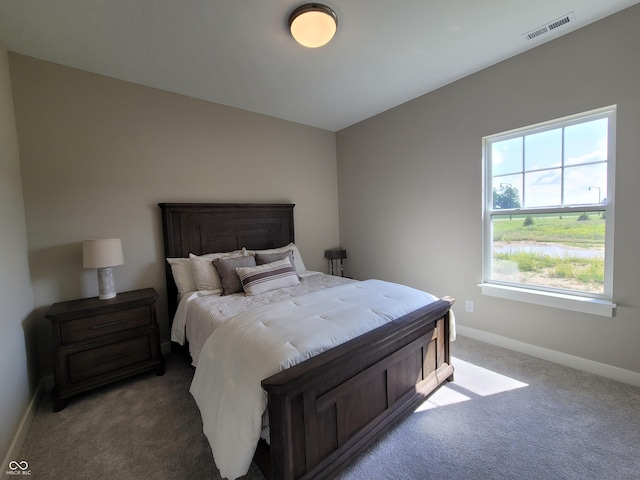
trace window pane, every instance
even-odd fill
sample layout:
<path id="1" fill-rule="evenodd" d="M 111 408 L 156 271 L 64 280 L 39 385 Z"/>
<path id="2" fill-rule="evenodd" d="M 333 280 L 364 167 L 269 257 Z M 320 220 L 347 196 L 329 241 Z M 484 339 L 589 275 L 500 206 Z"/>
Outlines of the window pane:
<path id="1" fill-rule="evenodd" d="M 532 289 L 540 289 L 595 298 L 612 298 L 612 243 L 606 245 L 607 259 L 605 266 L 605 232 L 607 222 L 613 221 L 613 198 L 606 199 L 611 189 L 608 183 L 616 158 L 609 150 L 609 133 L 615 126 L 615 106 L 524 128 L 485 138 L 485 167 L 488 173 L 485 179 L 485 200 L 483 264 L 483 279 L 489 283 L 495 282 Z M 610 230 L 606 241 L 612 240 L 614 234 Z"/>
<path id="2" fill-rule="evenodd" d="M 492 188 L 493 194 L 493 209 L 517 208 L 521 208 L 522 174 L 517 175 L 513 175 L 497 177 L 493 178 Z"/>
<path id="3" fill-rule="evenodd" d="M 605 219 L 601 217 L 600 212 L 587 212 L 565 214 L 493 215 L 493 237 L 491 271 L 492 280 L 549 288 L 602 294 L 604 290 L 604 261 Z"/>
<path id="4" fill-rule="evenodd" d="M 562 129 L 557 129 L 551 130 L 531 135 L 525 136 L 525 170 L 529 171 L 562 166 Z"/>
<path id="5" fill-rule="evenodd" d="M 565 205 L 599 204 L 606 200 L 607 184 L 607 166 L 604 164 L 586 165 L 566 168 L 564 181 L 565 185 Z"/>
<path id="6" fill-rule="evenodd" d="M 522 171 L 523 162 L 522 161 L 522 137 L 496 142 L 491 144 L 491 148 L 492 176 L 510 174 Z"/>
<path id="7" fill-rule="evenodd" d="M 574 165 L 584 163 L 607 160 L 608 136 L 608 118 L 604 118 L 571 126 L 565 128 L 565 165 Z"/>
<path id="8" fill-rule="evenodd" d="M 533 172 L 525 174 L 525 208 L 548 206 L 557 206 L 561 205 L 561 173 L 562 171 L 559 167 L 558 169 L 548 170 L 537 172 Z"/>

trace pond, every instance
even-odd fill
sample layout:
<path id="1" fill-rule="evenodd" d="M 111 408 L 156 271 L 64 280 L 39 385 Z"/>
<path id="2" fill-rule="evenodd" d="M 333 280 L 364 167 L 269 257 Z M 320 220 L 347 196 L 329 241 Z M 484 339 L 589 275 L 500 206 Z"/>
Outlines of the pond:
<path id="1" fill-rule="evenodd" d="M 493 246 L 494 253 L 516 253 L 520 252 L 535 253 L 563 258 L 566 257 L 591 258 L 604 258 L 604 247 L 599 247 L 585 248 L 556 244 L 526 243 L 509 243 L 495 242 Z"/>

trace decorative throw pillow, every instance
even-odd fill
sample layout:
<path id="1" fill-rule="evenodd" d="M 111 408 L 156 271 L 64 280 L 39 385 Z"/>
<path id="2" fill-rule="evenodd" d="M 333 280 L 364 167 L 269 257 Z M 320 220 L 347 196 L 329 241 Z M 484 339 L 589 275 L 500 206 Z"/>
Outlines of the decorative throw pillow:
<path id="1" fill-rule="evenodd" d="M 261 265 L 271 263 L 288 257 L 292 267 L 294 264 L 294 254 L 292 250 L 288 250 L 280 253 L 264 253 L 256 252 L 255 256 L 256 260 L 256 265 Z"/>
<path id="2" fill-rule="evenodd" d="M 242 292 L 243 289 L 239 278 L 236 269 L 240 267 L 256 267 L 255 257 L 252 254 L 247 256 L 243 256 L 227 258 L 222 258 L 214 259 L 213 263 L 219 275 L 223 291 L 222 295 L 229 295 L 235 293 Z"/>
<path id="3" fill-rule="evenodd" d="M 292 264 L 297 274 L 301 274 L 306 272 L 306 267 L 301 256 L 299 251 L 297 247 L 293 242 L 287 245 L 282 247 L 265 250 L 251 251 L 247 251 L 252 254 L 256 254 L 258 253 L 265 254 L 280 253 L 288 251 L 293 251 L 293 260 Z"/>
<path id="4" fill-rule="evenodd" d="M 247 268 L 243 267 L 237 268 L 237 274 L 244 290 L 247 295 L 255 295 L 285 287 L 298 285 L 300 283 L 297 275 L 288 257 L 283 259 L 270 263 Z"/>
<path id="5" fill-rule="evenodd" d="M 198 290 L 207 292 L 210 294 L 222 294 L 222 286 L 220 278 L 217 271 L 211 262 L 217 258 L 231 258 L 246 255 L 246 250 L 243 249 L 230 252 L 220 253 L 211 253 L 198 256 L 193 254 L 189 254 L 189 259 L 191 263 L 192 273 Z"/>

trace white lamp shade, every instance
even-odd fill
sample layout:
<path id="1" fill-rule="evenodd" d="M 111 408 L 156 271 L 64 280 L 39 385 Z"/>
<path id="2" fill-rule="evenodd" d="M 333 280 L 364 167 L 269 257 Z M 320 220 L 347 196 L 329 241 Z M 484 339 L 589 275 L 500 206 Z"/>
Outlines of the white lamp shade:
<path id="1" fill-rule="evenodd" d="M 113 239 L 105 239 L 87 240 L 83 241 L 83 267 L 87 269 L 111 267 L 124 264 L 122 245 L 121 240 L 117 238 Z"/>
<path id="2" fill-rule="evenodd" d="M 296 9 L 291 16 L 290 21 L 290 30 L 292 35 L 298 43 L 309 48 L 315 48 L 320 47 L 326 44 L 332 39 L 336 32 L 337 28 L 337 18 L 332 10 L 325 6 L 317 4 L 309 4 Z"/>

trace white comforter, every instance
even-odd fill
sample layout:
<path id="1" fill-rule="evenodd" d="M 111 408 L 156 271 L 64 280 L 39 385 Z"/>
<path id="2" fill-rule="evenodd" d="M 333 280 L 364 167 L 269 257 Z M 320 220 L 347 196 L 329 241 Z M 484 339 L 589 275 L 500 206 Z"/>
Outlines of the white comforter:
<path id="1" fill-rule="evenodd" d="M 306 272 L 301 275 L 300 284 L 296 286 L 282 288 L 258 295 L 248 296 L 243 293 L 224 296 L 204 294 L 200 292 L 193 292 L 185 296 L 180 302 L 172 324 L 171 340 L 183 346 L 188 339 L 189 345 L 189 351 L 192 358 L 193 365 L 197 366 L 200 353 L 206 340 L 217 327 L 241 311 L 299 296 L 315 291 L 355 282 L 355 280 L 316 272 Z"/>
<path id="2" fill-rule="evenodd" d="M 215 461 L 223 477 L 234 479 L 247 473 L 260 435 L 262 414 L 267 404 L 267 397 L 261 386 L 261 380 L 402 316 L 434 301 L 436 297 L 413 288 L 377 280 L 367 280 L 320 291 L 282 301 L 273 305 L 247 310 L 226 321 L 212 333 L 204 345 L 190 390 L 201 412 L 204 432 L 211 445 Z"/>

